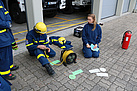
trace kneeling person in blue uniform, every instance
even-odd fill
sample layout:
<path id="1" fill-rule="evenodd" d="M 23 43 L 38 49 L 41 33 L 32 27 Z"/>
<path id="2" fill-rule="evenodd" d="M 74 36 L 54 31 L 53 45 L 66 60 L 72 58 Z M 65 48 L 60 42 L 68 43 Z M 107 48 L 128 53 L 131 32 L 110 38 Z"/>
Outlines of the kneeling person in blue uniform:
<path id="1" fill-rule="evenodd" d="M 34 29 L 28 32 L 26 38 L 26 46 L 30 54 L 30 55 L 35 56 L 36 56 L 36 57 L 42 65 L 44 67 L 45 67 L 49 75 L 53 75 L 55 72 L 52 68 L 47 58 L 46 59 L 47 54 L 49 57 L 54 57 L 56 54 L 54 50 L 49 47 L 49 44 L 46 33 L 47 32 L 47 28 L 45 24 L 42 22 L 38 22 L 34 27 Z M 46 56 L 44 51 L 44 50 L 46 51 Z"/>
<path id="2" fill-rule="evenodd" d="M 85 59 L 86 58 L 89 58 L 94 57 L 95 58 L 99 57 L 100 50 L 99 52 L 98 48 L 99 50 L 99 44 L 101 41 L 102 35 L 102 31 L 100 26 L 98 25 L 100 24 L 97 24 L 95 15 L 93 14 L 89 14 L 87 18 L 88 18 L 88 22 L 84 27 L 82 33 L 83 48 L 82 50 L 84 54 Z"/>

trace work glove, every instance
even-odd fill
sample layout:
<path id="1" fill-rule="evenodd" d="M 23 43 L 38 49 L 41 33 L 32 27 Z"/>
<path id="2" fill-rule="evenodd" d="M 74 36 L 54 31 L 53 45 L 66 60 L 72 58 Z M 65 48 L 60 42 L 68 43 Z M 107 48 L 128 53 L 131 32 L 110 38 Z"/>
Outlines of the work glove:
<path id="1" fill-rule="evenodd" d="M 13 42 L 12 44 L 12 48 L 13 50 L 17 50 L 18 48 L 18 46 L 16 42 Z"/>

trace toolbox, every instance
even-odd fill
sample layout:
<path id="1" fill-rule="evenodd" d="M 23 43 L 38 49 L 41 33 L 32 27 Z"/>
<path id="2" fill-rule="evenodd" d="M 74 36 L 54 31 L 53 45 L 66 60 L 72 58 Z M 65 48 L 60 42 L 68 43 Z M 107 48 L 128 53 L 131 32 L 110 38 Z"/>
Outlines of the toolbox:
<path id="1" fill-rule="evenodd" d="M 82 37 L 82 33 L 83 27 L 79 26 L 79 27 L 74 28 L 74 34 L 73 35 L 80 38 Z"/>

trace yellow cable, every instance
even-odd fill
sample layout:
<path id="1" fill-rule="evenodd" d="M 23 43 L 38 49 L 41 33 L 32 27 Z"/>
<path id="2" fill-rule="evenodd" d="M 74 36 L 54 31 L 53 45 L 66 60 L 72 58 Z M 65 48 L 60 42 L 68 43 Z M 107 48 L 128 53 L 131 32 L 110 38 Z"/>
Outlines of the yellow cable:
<path id="1" fill-rule="evenodd" d="M 60 64 L 56 64 L 49 60 L 48 55 L 47 57 L 46 51 L 44 51 L 47 58 L 49 62 L 55 65 L 60 66 L 62 64 L 63 64 L 64 61 L 63 60 Z"/>
<path id="2" fill-rule="evenodd" d="M 71 50 L 67 50 L 63 53 L 62 57 L 63 59 L 61 63 L 60 64 L 56 64 L 50 61 L 48 57 L 49 57 L 46 53 L 46 51 L 44 51 L 47 59 L 48 59 L 49 62 L 53 64 L 58 66 L 62 64 L 63 64 L 63 62 L 67 63 L 66 60 L 67 56 L 72 53 L 75 53 Z"/>

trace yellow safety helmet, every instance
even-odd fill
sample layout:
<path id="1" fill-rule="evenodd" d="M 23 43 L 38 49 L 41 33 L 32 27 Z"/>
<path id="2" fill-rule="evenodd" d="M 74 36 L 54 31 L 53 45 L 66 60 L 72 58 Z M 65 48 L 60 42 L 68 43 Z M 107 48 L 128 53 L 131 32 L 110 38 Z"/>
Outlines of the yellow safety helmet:
<path id="1" fill-rule="evenodd" d="M 34 27 L 35 32 L 36 30 L 36 33 L 45 34 L 47 31 L 47 27 L 43 22 L 40 22 L 36 23 L 36 25 Z"/>
<path id="2" fill-rule="evenodd" d="M 62 44 L 66 43 L 66 39 L 64 37 L 60 37 L 58 40 L 60 44 Z"/>

